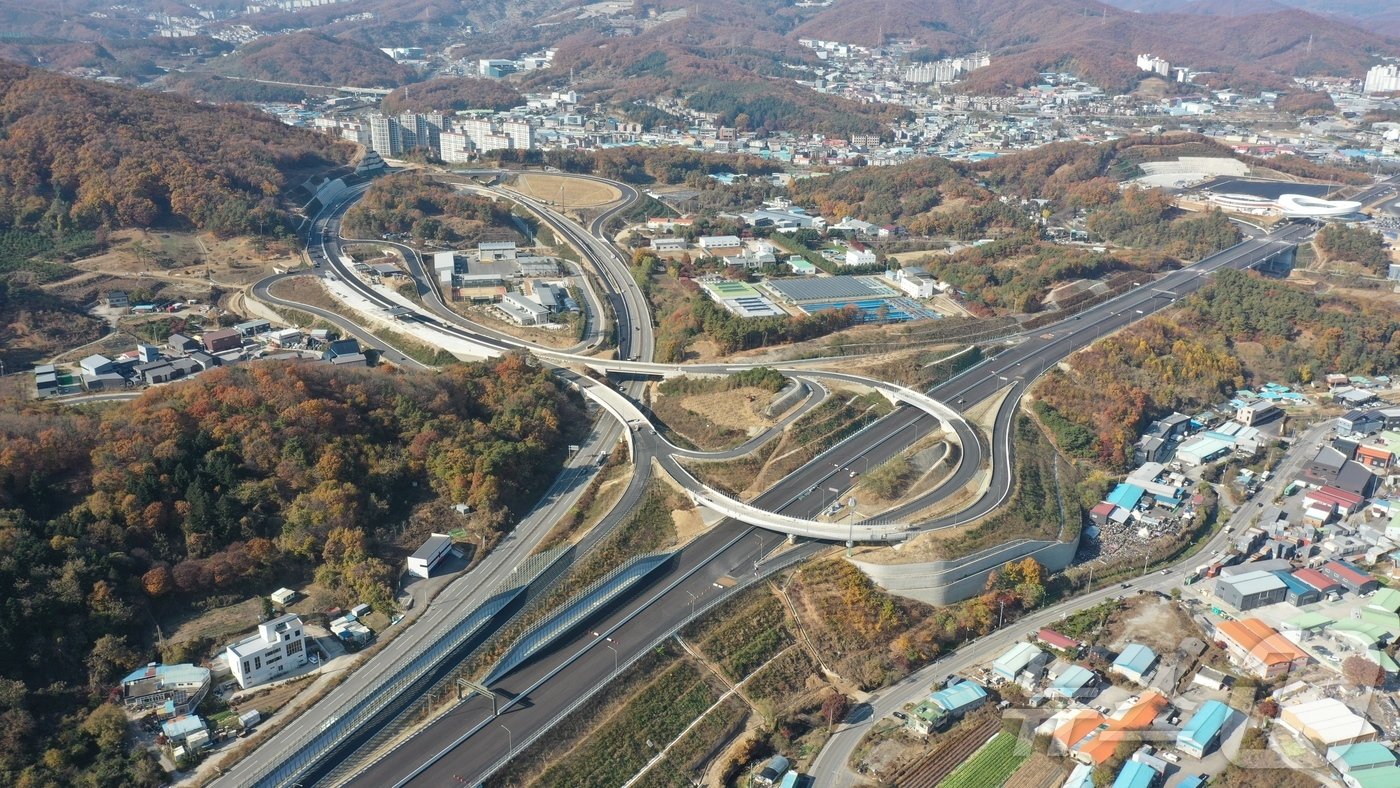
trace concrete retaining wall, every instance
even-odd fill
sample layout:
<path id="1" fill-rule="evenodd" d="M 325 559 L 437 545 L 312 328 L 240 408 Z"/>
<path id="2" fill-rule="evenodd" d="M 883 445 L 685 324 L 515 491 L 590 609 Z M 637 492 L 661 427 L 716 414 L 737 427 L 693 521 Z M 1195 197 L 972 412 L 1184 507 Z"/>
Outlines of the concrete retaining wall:
<path id="1" fill-rule="evenodd" d="M 1042 540 L 1022 540 L 990 548 L 967 558 L 907 564 L 878 564 L 849 559 L 877 584 L 889 592 L 934 605 L 947 605 L 973 597 L 982 592 L 991 571 L 1007 563 L 1033 557 L 1050 572 L 1061 571 L 1070 565 L 1077 550 L 1078 536 L 1071 543 Z"/>
<path id="2" fill-rule="evenodd" d="M 790 380 L 786 387 L 778 393 L 769 405 L 763 410 L 763 415 L 770 418 L 782 414 L 802 400 L 808 392 L 807 384 L 798 380 Z"/>

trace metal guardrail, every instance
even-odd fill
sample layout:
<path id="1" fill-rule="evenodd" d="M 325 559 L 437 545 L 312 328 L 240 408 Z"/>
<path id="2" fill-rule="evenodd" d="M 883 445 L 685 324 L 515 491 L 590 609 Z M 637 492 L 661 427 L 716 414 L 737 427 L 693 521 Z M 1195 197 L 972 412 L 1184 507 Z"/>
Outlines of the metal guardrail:
<path id="1" fill-rule="evenodd" d="M 386 721 L 368 741 L 359 745 L 332 769 L 317 781 L 317 785 L 343 785 L 384 757 L 383 745 L 397 737 L 420 721 L 424 712 L 441 692 L 455 685 L 461 665 L 472 660 L 492 642 L 489 637 L 457 660 L 457 664 L 444 671 L 441 666 L 433 672 L 441 675 L 430 685 L 415 690 L 416 698 L 410 698 L 394 716 Z M 543 596 L 548 588 L 572 565 L 575 557 L 571 546 L 565 545 L 527 558 L 521 567 L 521 575 L 531 578 L 519 588 L 529 596 Z M 505 631 L 531 608 L 529 601 L 496 628 L 498 632 Z"/>
<path id="2" fill-rule="evenodd" d="M 358 701 L 349 702 L 320 727 L 305 731 L 294 746 L 294 754 L 246 783 L 259 788 L 280 788 L 291 784 L 396 701 L 415 684 L 423 681 L 440 662 L 458 649 L 519 596 L 534 577 L 545 570 L 567 547 L 527 558 L 498 585 L 495 593 L 480 606 L 469 613 L 443 637 L 416 650 L 404 661 L 403 666 L 361 693 Z"/>
<path id="3" fill-rule="evenodd" d="M 547 645 L 614 600 L 676 555 L 676 551 L 634 557 L 576 594 L 563 605 L 558 612 L 535 623 L 525 631 L 502 657 L 483 680 L 482 684 L 489 686 L 532 657 Z"/>

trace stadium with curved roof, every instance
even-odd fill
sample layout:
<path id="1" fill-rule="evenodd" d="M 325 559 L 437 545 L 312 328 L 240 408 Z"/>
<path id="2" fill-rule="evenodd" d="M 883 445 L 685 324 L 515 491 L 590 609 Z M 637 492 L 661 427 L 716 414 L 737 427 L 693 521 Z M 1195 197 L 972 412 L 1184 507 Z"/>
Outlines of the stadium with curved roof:
<path id="1" fill-rule="evenodd" d="M 1278 205 L 1284 215 L 1289 217 L 1312 218 L 1340 217 L 1358 212 L 1363 205 L 1359 201 L 1327 200 L 1291 193 L 1281 195 L 1278 199 Z"/>

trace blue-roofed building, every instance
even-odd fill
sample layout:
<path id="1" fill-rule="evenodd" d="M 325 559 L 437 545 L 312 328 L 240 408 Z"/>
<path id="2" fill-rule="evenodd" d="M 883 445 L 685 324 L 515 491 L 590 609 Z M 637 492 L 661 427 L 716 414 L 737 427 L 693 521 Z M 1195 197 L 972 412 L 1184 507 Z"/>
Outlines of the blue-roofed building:
<path id="1" fill-rule="evenodd" d="M 163 665 L 150 664 L 133 672 L 121 680 L 121 692 L 124 706 L 130 710 L 142 711 L 155 708 L 164 716 L 185 714 L 196 708 L 206 695 L 211 685 L 211 673 L 209 669 L 189 664 Z"/>
<path id="2" fill-rule="evenodd" d="M 1097 676 L 1091 671 L 1079 665 L 1071 665 L 1058 676 L 1055 680 L 1046 690 L 1046 694 L 1052 697 L 1058 697 L 1068 699 L 1085 699 L 1095 694 L 1098 681 Z"/>
<path id="3" fill-rule="evenodd" d="M 929 699 L 951 714 L 958 716 L 979 707 L 986 702 L 988 695 L 985 689 L 975 682 L 965 681 L 932 694 Z"/>
<path id="4" fill-rule="evenodd" d="M 1119 483 L 1105 500 L 1127 510 L 1133 510 L 1145 494 L 1146 490 L 1135 485 L 1124 483 Z"/>
<path id="5" fill-rule="evenodd" d="M 800 775 L 796 770 L 789 770 L 784 776 L 778 788 L 796 788 L 799 783 Z"/>
<path id="6" fill-rule="evenodd" d="M 1019 683 L 1025 686 L 1032 684 L 1040 675 L 1050 660 L 1050 655 L 1030 643 L 1020 641 L 993 662 L 992 673 L 1005 681 Z"/>
<path id="7" fill-rule="evenodd" d="M 1128 761 L 1119 773 L 1113 784 L 1113 788 L 1153 788 L 1158 779 L 1159 775 L 1152 767 L 1145 763 L 1138 761 Z"/>
<path id="8" fill-rule="evenodd" d="M 193 734 L 208 730 L 204 720 L 197 715 L 188 715 L 172 718 L 161 725 L 162 732 L 171 742 L 182 743 Z"/>
<path id="9" fill-rule="evenodd" d="M 1139 684 L 1145 684 L 1145 676 L 1151 669 L 1157 658 L 1157 654 L 1150 648 L 1142 644 L 1132 643 L 1125 647 L 1118 657 L 1114 660 L 1111 670 Z"/>
<path id="10" fill-rule="evenodd" d="M 927 735 L 934 730 L 942 729 L 949 723 L 984 704 L 988 700 L 988 695 L 984 688 L 974 682 L 965 681 L 934 693 L 914 708 L 905 723 L 906 727 L 920 735 Z"/>
<path id="11" fill-rule="evenodd" d="M 1285 601 L 1295 606 L 1302 606 L 1319 602 L 1322 596 L 1319 590 L 1293 577 L 1291 573 L 1286 571 L 1274 571 L 1273 574 L 1283 582 L 1286 587 Z"/>
<path id="12" fill-rule="evenodd" d="M 1187 776 L 1177 783 L 1177 788 L 1201 788 L 1207 784 L 1205 778 L 1197 774 L 1192 774 Z"/>
<path id="13" fill-rule="evenodd" d="M 1326 755 L 1327 760 L 1349 788 L 1394 788 L 1400 785 L 1400 766 L 1395 753 L 1378 742 L 1362 742 L 1328 748 Z"/>
<path id="14" fill-rule="evenodd" d="M 1217 700 L 1209 700 L 1200 707 L 1177 735 L 1176 746 L 1184 753 L 1196 758 L 1202 758 L 1216 743 L 1224 726 L 1235 713 L 1233 709 Z"/>

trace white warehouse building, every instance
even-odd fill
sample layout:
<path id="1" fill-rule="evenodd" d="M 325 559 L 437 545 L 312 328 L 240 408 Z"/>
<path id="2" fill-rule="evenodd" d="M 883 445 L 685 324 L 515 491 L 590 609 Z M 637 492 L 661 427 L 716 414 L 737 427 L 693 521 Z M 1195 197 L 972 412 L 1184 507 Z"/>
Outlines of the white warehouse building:
<path id="1" fill-rule="evenodd" d="M 452 537 L 445 534 L 433 533 L 407 560 L 407 573 L 425 579 L 429 577 L 433 569 L 451 550 L 453 543 Z"/>

